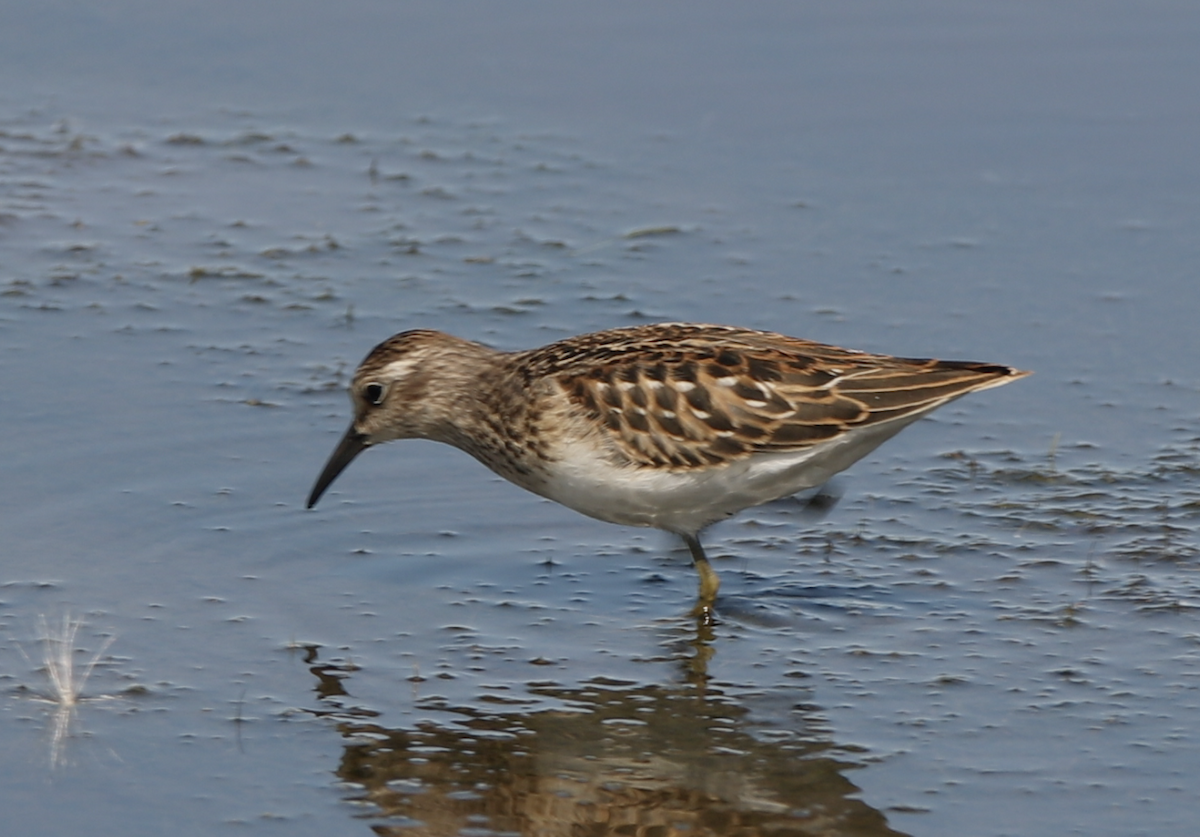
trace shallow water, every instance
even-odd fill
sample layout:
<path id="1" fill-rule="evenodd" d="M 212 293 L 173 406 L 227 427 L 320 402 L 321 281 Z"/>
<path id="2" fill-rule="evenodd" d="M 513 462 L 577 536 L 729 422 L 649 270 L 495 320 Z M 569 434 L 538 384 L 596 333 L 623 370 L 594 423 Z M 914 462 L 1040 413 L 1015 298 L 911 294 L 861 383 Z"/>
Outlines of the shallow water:
<path id="1" fill-rule="evenodd" d="M 1194 826 L 1200 608 L 1200 386 L 1195 361 L 1197 222 L 1193 34 L 1200 15 L 1168 4 L 1134 15 L 1117 4 L 1055 9 L 857 3 L 835 11 L 764 2 L 741 14 L 701 3 L 686 17 L 619 4 L 607 11 L 536 3 L 463 21 L 435 3 L 396 7 L 361 2 L 333 22 L 323 7 L 254 5 L 231 25 L 181 6 L 13 7 L 0 43 L 0 317 L 3 562 L 0 566 L 0 804 L 21 833 L 372 833 L 1190 834 Z M 435 327 L 512 349 L 588 330 L 662 319 L 713 321 L 768 328 L 869 350 L 1004 362 L 1038 372 L 1030 379 L 958 402 L 910 429 L 835 482 L 836 505 L 820 516 L 800 502 L 773 503 L 713 529 L 706 539 L 723 582 L 720 625 L 701 631 L 685 616 L 696 591 L 685 549 L 664 535 L 592 522 L 509 486 L 460 453 L 428 443 L 399 443 L 360 457 L 312 513 L 302 500 L 349 417 L 343 384 L 370 346 L 404 327 Z M 80 622 L 75 665 L 99 659 L 74 709 L 55 704 L 38 638 L 68 615 Z"/>

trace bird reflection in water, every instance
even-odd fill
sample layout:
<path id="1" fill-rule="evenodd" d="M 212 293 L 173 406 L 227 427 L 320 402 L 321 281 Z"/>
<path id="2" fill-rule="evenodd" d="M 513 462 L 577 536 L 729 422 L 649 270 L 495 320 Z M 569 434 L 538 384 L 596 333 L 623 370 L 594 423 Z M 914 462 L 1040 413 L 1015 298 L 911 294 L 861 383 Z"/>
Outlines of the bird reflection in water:
<path id="1" fill-rule="evenodd" d="M 417 705 L 450 719 L 443 723 L 424 720 L 408 728 L 387 728 L 376 721 L 377 712 L 347 706 L 342 684 L 354 667 L 318 661 L 318 648 L 311 647 L 308 658 L 324 708 L 315 712 L 334 721 L 347 742 L 336 775 L 353 790 L 347 800 L 370 809 L 370 829 L 382 837 L 430 837 L 474 832 L 566 837 L 613 835 L 690 835 L 854 835 L 858 837 L 905 837 L 888 826 L 885 815 L 856 797 L 859 789 L 845 776 L 861 759 L 830 740 L 818 708 L 798 700 L 806 696 L 803 687 L 767 698 L 786 698 L 791 707 L 753 714 L 731 691 L 708 685 L 693 660 L 686 683 L 650 684 L 596 678 L 573 687 L 547 681 L 526 684 L 527 696 L 484 694 L 473 706 L 453 707 L 438 698 Z"/>

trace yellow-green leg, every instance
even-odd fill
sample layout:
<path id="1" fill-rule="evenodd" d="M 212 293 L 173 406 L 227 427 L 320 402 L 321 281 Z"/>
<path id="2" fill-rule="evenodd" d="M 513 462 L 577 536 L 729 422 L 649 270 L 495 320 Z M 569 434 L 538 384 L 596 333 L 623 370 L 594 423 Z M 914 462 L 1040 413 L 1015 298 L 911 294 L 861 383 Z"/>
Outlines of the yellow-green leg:
<path id="1" fill-rule="evenodd" d="M 699 575 L 699 594 L 697 603 L 692 612 L 706 624 L 711 624 L 713 620 L 713 610 L 720 583 L 719 576 L 712 568 L 699 541 L 697 536 L 684 534 L 682 538 L 690 550 L 694 565 Z"/>

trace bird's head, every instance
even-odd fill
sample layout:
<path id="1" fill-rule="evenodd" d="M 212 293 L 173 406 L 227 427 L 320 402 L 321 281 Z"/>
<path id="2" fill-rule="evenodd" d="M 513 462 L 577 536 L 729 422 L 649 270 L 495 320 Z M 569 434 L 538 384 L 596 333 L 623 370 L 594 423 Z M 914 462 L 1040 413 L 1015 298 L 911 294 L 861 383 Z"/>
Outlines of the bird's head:
<path id="1" fill-rule="evenodd" d="M 358 367 L 349 386 L 354 418 L 314 485 L 306 503 L 310 509 L 329 486 L 357 455 L 368 447 L 396 439 L 415 438 L 439 439 L 456 417 L 452 381 L 469 374 L 474 360 L 491 349 L 437 331 L 415 330 L 397 334 L 374 348 Z"/>

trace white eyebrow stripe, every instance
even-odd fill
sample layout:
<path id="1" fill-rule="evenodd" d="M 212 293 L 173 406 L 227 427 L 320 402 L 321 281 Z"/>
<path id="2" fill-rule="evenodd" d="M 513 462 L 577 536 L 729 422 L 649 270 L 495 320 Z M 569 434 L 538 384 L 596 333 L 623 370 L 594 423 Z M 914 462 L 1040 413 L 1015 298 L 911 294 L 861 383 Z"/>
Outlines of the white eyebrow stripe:
<path id="1" fill-rule="evenodd" d="M 379 370 L 378 377 L 385 377 L 393 379 L 406 376 L 414 366 L 414 361 L 410 358 L 399 358 L 388 363 Z"/>

